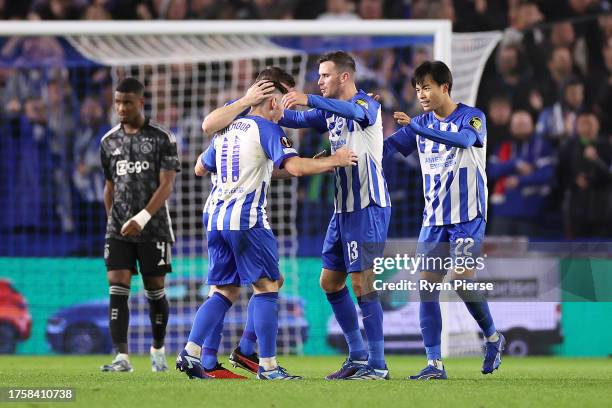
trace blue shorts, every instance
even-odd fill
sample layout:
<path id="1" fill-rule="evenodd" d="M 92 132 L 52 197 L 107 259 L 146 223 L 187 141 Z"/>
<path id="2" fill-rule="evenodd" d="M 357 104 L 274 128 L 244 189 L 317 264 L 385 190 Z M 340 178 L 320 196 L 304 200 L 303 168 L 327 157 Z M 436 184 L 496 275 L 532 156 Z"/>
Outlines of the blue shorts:
<path id="1" fill-rule="evenodd" d="M 469 269 L 477 268 L 479 259 L 481 255 L 486 225 L 486 220 L 480 216 L 472 220 L 462 223 L 438 226 L 422 226 L 418 240 L 416 256 L 422 258 L 419 268 L 420 271 L 424 271 L 445 273 L 449 269 L 462 265 Z M 474 268 L 468 267 L 474 264 Z"/>
<path id="2" fill-rule="evenodd" d="M 276 240 L 271 230 L 263 228 L 252 228 L 252 229 L 236 231 L 232 230 L 212 231 L 207 232 L 208 241 L 209 269 L 207 280 L 208 285 L 248 285 L 266 277 L 273 281 L 280 280 L 278 248 Z"/>
<path id="3" fill-rule="evenodd" d="M 374 259 L 383 255 L 391 211 L 391 207 L 380 207 L 373 204 L 363 209 L 345 213 L 334 213 L 328 227 L 322 250 L 322 260 L 323 268 L 341 272 L 360 272 L 372 268 L 374 263 Z"/>

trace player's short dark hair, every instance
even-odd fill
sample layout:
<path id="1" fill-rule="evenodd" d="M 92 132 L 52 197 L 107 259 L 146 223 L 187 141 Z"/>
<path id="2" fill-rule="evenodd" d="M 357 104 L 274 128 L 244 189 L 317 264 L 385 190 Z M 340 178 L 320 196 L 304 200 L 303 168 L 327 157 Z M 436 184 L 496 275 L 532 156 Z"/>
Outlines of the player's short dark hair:
<path id="1" fill-rule="evenodd" d="M 141 82 L 136 79 L 132 77 L 128 77 L 121 80 L 117 86 L 115 91 L 122 93 L 133 93 L 140 96 L 144 95 L 144 86 Z"/>
<path id="2" fill-rule="evenodd" d="M 296 86 L 295 80 L 292 75 L 287 72 L 281 68 L 276 66 L 269 66 L 260 72 L 255 81 L 268 80 L 274 82 L 284 83 L 292 87 Z"/>
<path id="3" fill-rule="evenodd" d="M 271 81 L 274 86 L 275 90 L 279 91 L 282 94 L 287 94 L 288 92 L 288 91 L 284 86 L 284 85 L 277 81 Z"/>
<path id="4" fill-rule="evenodd" d="M 415 69 L 414 74 L 411 80 L 412 86 L 416 88 L 416 84 L 421 86 L 427 75 L 430 75 L 433 81 L 440 86 L 444 84 L 448 84 L 448 93 L 450 97 L 452 88 L 453 80 L 451 71 L 445 63 L 441 61 L 425 61 Z"/>
<path id="5" fill-rule="evenodd" d="M 339 72 L 344 72 L 348 71 L 352 74 L 356 72 L 356 64 L 354 59 L 351 55 L 344 51 L 339 50 L 339 51 L 330 52 L 322 55 L 317 62 L 320 64 L 329 61 L 334 63 L 336 67 Z"/>

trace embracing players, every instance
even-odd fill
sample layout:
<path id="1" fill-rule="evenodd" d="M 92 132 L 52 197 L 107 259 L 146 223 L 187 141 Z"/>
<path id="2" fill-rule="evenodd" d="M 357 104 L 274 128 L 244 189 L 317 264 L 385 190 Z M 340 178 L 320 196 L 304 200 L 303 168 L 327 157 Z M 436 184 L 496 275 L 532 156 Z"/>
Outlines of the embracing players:
<path id="1" fill-rule="evenodd" d="M 215 378 L 208 374 L 197 355 L 203 342 L 222 324 L 225 314 L 239 295 L 240 285 L 252 285 L 254 290 L 252 313 L 253 325 L 260 348 L 257 378 L 269 380 L 289 380 L 302 378 L 287 373 L 276 361 L 276 339 L 278 328 L 278 284 L 279 278 L 277 243 L 267 219 L 266 210 L 266 193 L 270 183 L 273 167 L 284 170 L 294 176 L 322 173 L 333 169 L 337 166 L 353 166 L 357 159 L 348 148 L 338 150 L 335 155 L 322 159 L 299 158 L 291 143 L 277 123 L 283 114 L 281 98 L 287 91 L 280 83 L 274 81 L 274 90 L 250 111 L 248 115 L 237 119 L 215 136 L 208 149 L 199 159 L 196 169 L 197 174 L 203 174 L 205 169 L 216 173 L 216 182 L 212 199 L 207 208 L 207 233 L 209 253 L 208 284 L 215 285 L 214 292 L 198 310 L 185 348 L 177 357 L 177 368 L 193 377 L 204 379 Z"/>
<path id="2" fill-rule="evenodd" d="M 403 127 L 385 140 L 385 156 L 397 151 L 406 156 L 418 149 L 422 173 L 425 204 L 422 228 L 418 239 L 417 256 L 430 265 L 440 265 L 440 262 L 429 262 L 438 258 L 460 260 L 479 258 L 486 225 L 487 208 L 486 147 L 486 123 L 484 114 L 478 109 L 451 100 L 452 76 L 448 67 L 441 61 L 426 61 L 415 70 L 412 82 L 425 113 L 412 119 L 402 112 L 396 112 L 394 116 Z M 439 291 L 435 289 L 422 289 L 420 293 L 420 326 L 429 364 L 410 380 L 447 379 L 441 356 L 441 339 L 442 321 L 439 300 Z M 496 330 L 486 299 L 481 291 L 463 289 L 456 291 L 482 330 L 487 342 L 482 373 L 489 374 L 499 367 L 505 340 Z M 421 279 L 430 282 L 442 282 L 447 270 L 432 268 L 421 269 Z M 474 269 L 458 274 L 458 269 L 452 271 L 452 279 L 475 280 Z"/>

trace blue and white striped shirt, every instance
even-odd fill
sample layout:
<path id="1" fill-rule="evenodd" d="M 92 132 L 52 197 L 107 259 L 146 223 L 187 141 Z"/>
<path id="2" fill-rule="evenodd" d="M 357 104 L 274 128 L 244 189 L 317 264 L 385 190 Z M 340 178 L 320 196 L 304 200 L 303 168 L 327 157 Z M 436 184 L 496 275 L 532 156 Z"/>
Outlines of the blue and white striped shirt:
<path id="1" fill-rule="evenodd" d="M 486 120 L 484 114 L 478 109 L 461 104 L 447 117 L 440 121 L 432 111 L 413 118 L 410 124 L 397 131 L 385 141 L 385 147 L 389 146 L 406 156 L 418 149 L 422 173 L 425 204 L 423 218 L 423 226 L 435 226 L 455 224 L 469 221 L 479 216 L 486 219 L 487 209 L 486 144 Z"/>
<path id="2" fill-rule="evenodd" d="M 281 128 L 276 124 L 258 116 L 246 116 L 235 120 L 228 127 L 217 133 L 202 158 L 202 163 L 207 170 L 217 173 L 212 177 L 213 187 L 204 209 L 208 216 L 207 230 L 244 230 L 260 227 L 270 229 L 265 209 L 267 201 L 266 196 L 271 180 L 273 166 L 281 168 L 284 160 L 297 154 Z"/>
<path id="3" fill-rule="evenodd" d="M 361 90 L 349 101 L 342 101 L 309 95 L 309 105 L 319 107 L 305 111 L 297 111 L 285 110 L 284 117 L 278 122 L 282 126 L 293 128 L 301 128 L 310 127 L 322 133 L 328 132 L 332 153 L 346 145 L 358 156 L 358 162 L 356 166 L 335 169 L 335 213 L 345 213 L 365 208 L 372 204 L 381 207 L 391 206 L 387 185 L 382 168 L 383 132 L 380 104 Z"/>

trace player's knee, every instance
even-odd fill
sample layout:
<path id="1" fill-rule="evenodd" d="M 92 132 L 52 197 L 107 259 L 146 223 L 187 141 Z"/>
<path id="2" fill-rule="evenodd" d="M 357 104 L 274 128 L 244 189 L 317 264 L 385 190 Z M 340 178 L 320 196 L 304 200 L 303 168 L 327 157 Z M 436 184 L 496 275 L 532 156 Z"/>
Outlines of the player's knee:
<path id="1" fill-rule="evenodd" d="M 254 292 L 257 293 L 278 292 L 279 286 L 279 281 L 273 281 L 267 278 L 261 278 L 253 284 Z"/>
<path id="2" fill-rule="evenodd" d="M 214 292 L 217 292 L 221 294 L 231 301 L 233 303 L 238 299 L 240 292 L 240 287 L 228 285 L 223 285 L 225 286 L 216 286 Z"/>
<path id="3" fill-rule="evenodd" d="M 333 293 L 342 290 L 345 285 L 345 280 L 339 281 L 341 280 L 334 279 L 327 275 L 322 274 L 320 280 L 320 286 L 324 292 L 329 293 Z"/>

